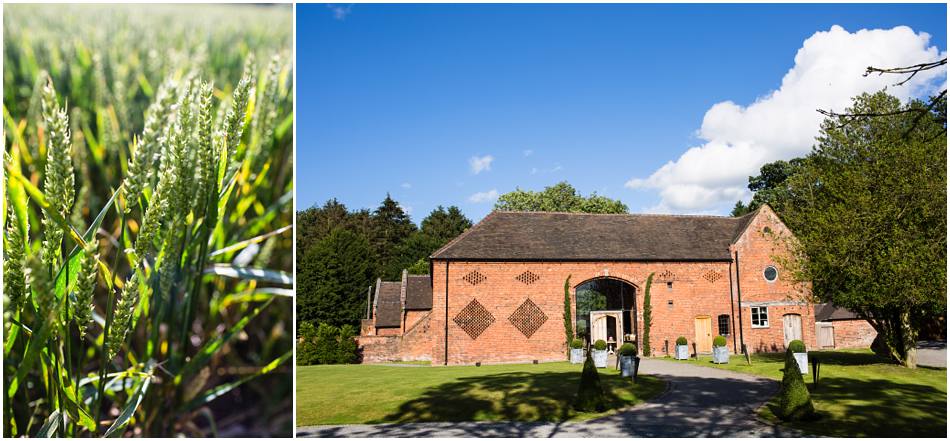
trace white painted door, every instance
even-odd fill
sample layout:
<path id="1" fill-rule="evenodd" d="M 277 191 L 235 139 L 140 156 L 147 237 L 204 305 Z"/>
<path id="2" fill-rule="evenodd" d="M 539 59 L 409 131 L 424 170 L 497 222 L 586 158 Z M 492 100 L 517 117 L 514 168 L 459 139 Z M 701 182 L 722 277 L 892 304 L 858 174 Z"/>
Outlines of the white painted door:
<path id="1" fill-rule="evenodd" d="M 621 311 L 593 311 L 590 313 L 591 327 L 591 338 L 590 343 L 592 344 L 598 340 L 608 341 L 608 317 L 612 317 L 615 319 L 614 324 L 613 335 L 620 336 L 622 336 L 623 324 Z"/>
<path id="2" fill-rule="evenodd" d="M 789 343 L 794 340 L 802 340 L 802 327 L 801 316 L 797 314 L 787 314 L 783 316 L 783 323 L 785 346 L 788 346 Z"/>
<path id="3" fill-rule="evenodd" d="M 603 314 L 599 314 L 591 313 L 591 345 L 598 340 L 607 340 L 607 316 Z"/>

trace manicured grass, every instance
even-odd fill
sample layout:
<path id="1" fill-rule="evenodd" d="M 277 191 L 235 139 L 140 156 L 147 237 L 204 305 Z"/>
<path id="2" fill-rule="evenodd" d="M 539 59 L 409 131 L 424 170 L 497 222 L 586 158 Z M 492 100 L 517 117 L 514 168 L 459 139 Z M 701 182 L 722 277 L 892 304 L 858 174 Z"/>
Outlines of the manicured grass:
<path id="1" fill-rule="evenodd" d="M 942 368 L 926 368 L 908 369 L 877 356 L 868 350 L 850 351 L 817 351 L 809 353 L 821 360 L 820 376 L 818 386 L 814 385 L 810 365 L 808 374 L 804 376 L 821 419 L 810 423 L 793 423 L 789 425 L 811 434 L 841 437 L 869 436 L 878 437 L 947 437 L 947 370 Z M 752 355 L 752 366 L 747 366 L 743 355 L 733 356 L 728 364 L 721 365 L 713 364 L 710 356 L 681 362 L 736 371 L 781 380 L 785 353 Z M 774 399 L 761 410 L 760 415 L 772 421 L 778 421 L 771 410 L 778 400 Z"/>
<path id="2" fill-rule="evenodd" d="M 619 372 L 611 368 L 598 370 L 612 411 L 602 413 L 577 413 L 571 407 L 580 379 L 582 366 L 564 362 L 538 364 L 432 367 L 407 367 L 376 365 L 298 366 L 297 371 L 297 425 L 438 421 L 556 421 L 589 419 L 609 414 L 616 409 L 629 406 L 657 396 L 665 390 L 665 383 L 657 378 L 641 375 L 637 384 L 619 377 Z"/>

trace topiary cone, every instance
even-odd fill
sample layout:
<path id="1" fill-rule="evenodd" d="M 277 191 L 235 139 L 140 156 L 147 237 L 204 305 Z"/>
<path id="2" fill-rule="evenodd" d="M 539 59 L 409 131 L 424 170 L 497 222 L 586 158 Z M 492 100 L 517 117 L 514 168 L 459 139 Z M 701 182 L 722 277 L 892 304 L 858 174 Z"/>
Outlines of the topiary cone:
<path id="1" fill-rule="evenodd" d="M 589 350 L 583 368 L 580 384 L 574 405 L 575 410 L 586 412 L 602 412 L 606 410 L 606 399 L 600 382 L 599 375 L 593 361 Z"/>
<path id="2" fill-rule="evenodd" d="M 815 415 L 815 412 L 813 404 L 797 363 L 793 355 L 792 346 L 786 351 L 785 360 L 784 372 L 779 400 L 778 417 L 786 421 L 798 421 L 810 419 Z"/>

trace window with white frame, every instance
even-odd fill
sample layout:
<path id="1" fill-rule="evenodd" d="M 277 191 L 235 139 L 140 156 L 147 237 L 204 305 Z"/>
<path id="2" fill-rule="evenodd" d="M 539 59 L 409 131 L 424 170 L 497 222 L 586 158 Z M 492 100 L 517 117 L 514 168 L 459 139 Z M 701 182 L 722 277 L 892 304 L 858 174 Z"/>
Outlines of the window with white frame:
<path id="1" fill-rule="evenodd" d="M 767 307 L 763 306 L 757 307 L 751 307 L 751 315 L 752 319 L 751 323 L 753 328 L 765 328 L 769 326 L 768 316 L 768 312 Z"/>

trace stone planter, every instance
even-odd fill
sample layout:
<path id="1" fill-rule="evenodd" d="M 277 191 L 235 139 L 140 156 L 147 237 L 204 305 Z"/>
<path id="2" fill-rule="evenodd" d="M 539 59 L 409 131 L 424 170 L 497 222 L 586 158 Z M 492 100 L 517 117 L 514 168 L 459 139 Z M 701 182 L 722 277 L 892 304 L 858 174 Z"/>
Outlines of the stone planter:
<path id="1" fill-rule="evenodd" d="M 728 348 L 724 346 L 719 347 L 713 347 L 713 353 L 712 351 L 713 358 L 713 362 L 717 364 L 723 364 L 728 363 L 729 357 Z"/>
<path id="2" fill-rule="evenodd" d="M 687 360 L 689 357 L 689 352 L 688 345 L 676 345 L 675 348 L 674 358 L 678 360 Z"/>
<path id="3" fill-rule="evenodd" d="M 807 352 L 803 353 L 792 353 L 799 367 L 800 371 L 803 375 L 809 373 L 808 366 L 808 356 Z"/>
<path id="4" fill-rule="evenodd" d="M 595 365 L 595 367 L 600 368 L 606 368 L 607 366 L 608 354 L 607 350 L 603 350 L 591 349 L 591 355 Z"/>
<path id="5" fill-rule="evenodd" d="M 629 355 L 631 356 L 620 356 L 619 359 L 620 369 L 621 373 L 621 377 L 629 377 L 634 378 L 638 369 L 639 362 L 640 360 L 638 356 Z"/>
<path id="6" fill-rule="evenodd" d="M 570 351 L 570 360 L 571 364 L 583 364 L 585 360 L 585 350 L 582 348 L 575 349 L 573 347 Z"/>

